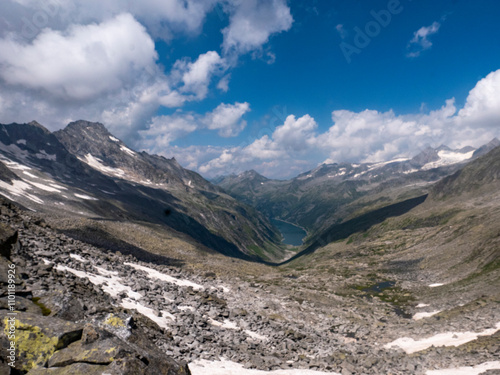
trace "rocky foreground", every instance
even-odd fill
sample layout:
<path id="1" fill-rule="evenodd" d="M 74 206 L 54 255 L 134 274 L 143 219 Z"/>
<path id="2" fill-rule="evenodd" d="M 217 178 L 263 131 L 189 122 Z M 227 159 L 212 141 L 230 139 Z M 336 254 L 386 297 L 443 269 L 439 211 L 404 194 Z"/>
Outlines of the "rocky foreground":
<path id="1" fill-rule="evenodd" d="M 195 271 L 186 267 L 177 267 L 142 262 L 129 255 L 110 253 L 56 232 L 37 214 L 21 210 L 8 202 L 1 206 L 0 314 L 2 318 L 0 374 L 170 374 L 243 374 L 243 369 L 278 370 L 298 370 L 294 374 L 306 374 L 305 369 L 320 373 L 365 374 L 455 374 L 437 371 L 442 369 L 465 367 L 472 374 L 494 374 L 500 366 L 500 315 L 499 302 L 488 297 L 453 306 L 440 306 L 440 311 L 429 311 L 424 304 L 413 303 L 412 311 L 399 311 L 381 299 L 328 293 L 328 284 L 345 283 L 344 276 L 333 275 L 327 280 L 318 280 L 307 274 L 276 272 L 254 281 L 213 272 L 209 269 Z M 8 269 L 16 265 L 15 367 L 8 366 L 9 328 Z M 314 291 L 314 298 L 301 297 L 309 290 Z M 225 363 L 225 370 L 212 366 Z"/>

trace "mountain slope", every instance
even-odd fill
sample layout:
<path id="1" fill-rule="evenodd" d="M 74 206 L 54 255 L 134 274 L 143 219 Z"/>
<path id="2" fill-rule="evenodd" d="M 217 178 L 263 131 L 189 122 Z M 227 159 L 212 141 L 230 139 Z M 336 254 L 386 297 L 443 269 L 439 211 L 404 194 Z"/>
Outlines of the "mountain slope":
<path id="1" fill-rule="evenodd" d="M 174 160 L 134 152 L 113 136 L 100 124 L 81 121 L 69 125 L 67 129 L 53 134 L 36 123 L 24 124 L 0 125 L 0 155 L 5 165 L 19 176 L 19 183 L 2 185 L 5 195 L 33 208 L 59 215 L 93 217 L 100 219 L 125 220 L 137 220 L 169 226 L 177 236 L 181 233 L 190 237 L 204 246 L 226 255 L 257 260 L 260 256 L 267 260 L 280 258 L 279 235 L 271 224 L 253 209 L 241 204 L 212 185 L 196 173 L 184 169 Z"/>
<path id="2" fill-rule="evenodd" d="M 481 305 L 493 310 L 500 300 L 500 226 L 500 148 L 496 148 L 484 156 L 473 161 L 452 175 L 428 187 L 429 195 L 424 201 L 393 214 L 384 215 L 384 209 L 370 211 L 329 229 L 330 238 L 321 238 L 307 251 L 285 263 L 283 272 L 305 271 L 310 275 L 309 280 L 330 278 L 340 275 L 346 278 L 345 285 L 332 287 L 337 294 L 377 299 L 388 304 L 402 317 L 413 317 L 408 312 L 417 313 L 412 319 L 427 319 L 421 324 L 417 324 L 413 335 L 417 335 L 421 328 L 435 323 L 450 324 L 470 312 L 472 307 Z M 492 316 L 486 313 L 479 318 L 487 320 Z M 419 313 L 427 306 L 429 313 Z M 415 301 L 425 301 L 417 305 Z"/>
<path id="3" fill-rule="evenodd" d="M 474 157 L 478 157 L 486 154 L 496 148 L 500 146 L 500 140 L 497 138 L 495 138 L 487 144 L 477 149 L 474 153 Z"/>
<path id="4" fill-rule="evenodd" d="M 488 187 L 492 188 L 500 183 L 500 147 L 496 147 L 481 157 L 475 160 L 462 169 L 452 175 L 445 178 L 437 184 L 432 191 L 434 196 L 440 198 L 459 195 L 463 193 L 479 189 L 484 189 Z"/>
<path id="5" fill-rule="evenodd" d="M 71 122 L 66 128 L 53 133 L 70 153 L 76 156 L 82 161 L 106 174 L 148 185 L 161 184 L 168 184 L 172 187 L 190 187 L 195 183 L 200 189 L 220 191 L 196 173 L 183 168 L 173 159 L 168 160 L 160 156 L 152 156 L 144 152 L 140 153 L 131 150 L 121 141 L 113 136 L 102 124 L 83 121 Z"/>
<path id="6" fill-rule="evenodd" d="M 229 176 L 218 181 L 218 185 L 234 197 L 254 207 L 269 217 L 282 219 L 300 225 L 308 230 L 309 236 L 306 240 L 306 245 L 310 245 L 332 227 L 372 209 L 376 209 L 427 194 L 427 187 L 444 177 L 451 174 L 473 158 L 474 150 L 471 146 L 454 151 L 444 145 L 434 149 L 429 147 L 411 159 L 397 159 L 386 162 L 358 164 L 343 163 L 323 164 L 288 181 L 270 180 L 253 171 L 243 173 L 237 176 Z"/>

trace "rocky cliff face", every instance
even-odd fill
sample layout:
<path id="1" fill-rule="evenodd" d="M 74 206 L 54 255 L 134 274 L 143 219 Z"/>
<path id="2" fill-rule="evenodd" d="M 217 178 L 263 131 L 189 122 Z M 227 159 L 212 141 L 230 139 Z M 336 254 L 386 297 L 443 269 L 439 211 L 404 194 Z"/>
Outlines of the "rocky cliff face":
<path id="1" fill-rule="evenodd" d="M 109 133 L 102 124 L 79 121 L 53 134 L 37 123 L 0 125 L 0 160 L 6 168 L 0 168 L 1 176 L 5 181 L 0 187 L 7 197 L 17 200 L 28 207 L 62 216 L 73 217 L 79 216 L 118 220 L 137 220 L 169 226 L 172 230 L 189 236 L 202 245 L 229 256 L 258 260 L 277 260 L 283 255 L 277 231 L 262 214 L 232 198 L 194 172 L 182 168 L 175 160 L 133 151 Z"/>
<path id="2" fill-rule="evenodd" d="M 220 191 L 196 173 L 183 168 L 173 159 L 168 159 L 158 156 L 152 156 L 144 152 L 139 153 L 130 149 L 121 141 L 113 136 L 102 124 L 83 121 L 78 121 L 69 124 L 66 128 L 53 133 L 69 152 L 91 166 L 99 168 L 98 164 L 102 164 L 101 171 L 106 173 L 105 167 L 116 170 L 115 175 L 133 181 L 140 183 L 155 184 L 168 184 L 170 189 L 191 187 L 211 191 Z"/>

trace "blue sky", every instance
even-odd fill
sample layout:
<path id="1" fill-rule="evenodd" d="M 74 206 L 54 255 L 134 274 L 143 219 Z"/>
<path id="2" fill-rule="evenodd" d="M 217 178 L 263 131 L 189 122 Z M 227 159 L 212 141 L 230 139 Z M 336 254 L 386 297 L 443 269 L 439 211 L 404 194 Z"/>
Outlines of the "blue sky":
<path id="1" fill-rule="evenodd" d="M 500 25 L 500 2 L 493 0 L 466 1 L 388 0 L 289 1 L 283 0 L 148 0 L 141 2 L 82 0 L 50 0 L 45 7 L 35 0 L 6 0 L 0 21 L 0 123 L 36 120 L 54 130 L 80 118 L 101 122 L 133 148 L 176 158 L 184 166 L 211 177 L 254 169 L 269 177 L 288 178 L 325 162 L 386 160 L 414 155 L 427 146 L 438 146 L 443 143 L 453 147 L 478 146 L 500 135 Z"/>

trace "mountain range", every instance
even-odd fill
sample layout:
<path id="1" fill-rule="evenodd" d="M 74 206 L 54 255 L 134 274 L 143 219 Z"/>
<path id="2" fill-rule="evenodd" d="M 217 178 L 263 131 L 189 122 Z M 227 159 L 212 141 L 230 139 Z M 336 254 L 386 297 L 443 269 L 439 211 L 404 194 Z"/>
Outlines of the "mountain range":
<path id="1" fill-rule="evenodd" d="M 0 189 L 5 196 L 33 210 L 47 212 L 61 217 L 86 218 L 95 220 L 136 221 L 165 225 L 172 230 L 172 236 L 187 238 L 207 248 L 229 256 L 258 260 L 265 254 L 270 261 L 280 257 L 279 233 L 264 216 L 250 207 L 240 203 L 196 173 L 182 168 L 175 160 L 132 150 L 110 133 L 102 124 L 79 121 L 68 125 L 65 129 L 52 133 L 38 123 L 0 125 Z M 85 227 L 78 230 L 85 232 Z"/>
<path id="2" fill-rule="evenodd" d="M 86 374 L 253 374 L 255 369 L 297 375 L 308 369 L 315 374 L 409 374 L 422 375 L 499 369 L 500 299 L 500 143 L 497 139 L 477 149 L 426 148 L 412 159 L 375 163 L 323 164 L 290 180 L 273 180 L 251 171 L 209 182 L 196 173 L 182 168 L 175 160 L 132 150 L 100 124 L 79 120 L 54 133 L 37 123 L 0 125 L 0 270 L 0 316 L 8 316 L 7 269 L 15 265 L 18 330 L 16 370 L 7 367 L 5 355 L 0 356 L 0 372 L 32 375 L 57 373 Z M 277 218 L 303 226 L 309 232 L 302 246 L 286 246 L 269 218 Z M 0 341 L 5 347 L 7 326 L 3 318 Z"/>
<path id="3" fill-rule="evenodd" d="M 309 234 L 306 240 L 307 244 L 329 227 L 367 211 L 411 198 L 423 195 L 435 183 L 444 177 L 452 174 L 468 163 L 500 145 L 500 141 L 496 138 L 477 150 L 471 147 L 454 150 L 442 145 L 437 148 L 428 147 L 411 159 L 399 159 L 386 162 L 353 164 L 345 163 L 323 164 L 290 180 L 276 180 L 268 179 L 252 170 L 240 174 L 218 178 L 215 182 L 235 198 L 254 207 L 259 211 L 270 217 L 285 220 L 305 228 Z"/>
<path id="4" fill-rule="evenodd" d="M 196 173 L 183 168 L 175 159 L 132 150 L 107 130 L 102 124 L 85 121 L 72 122 L 65 128 L 53 133 L 34 121 L 28 124 L 0 125 L 0 191 L 6 196 L 36 211 L 49 212 L 57 216 L 87 219 L 86 225 L 68 229 L 77 237 L 95 238 L 96 243 L 102 243 L 102 228 L 96 229 L 91 223 L 110 221 L 131 221 L 162 225 L 170 228 L 172 236 L 222 254 L 249 260 L 275 262 L 283 260 L 289 255 L 278 231 L 268 219 L 275 218 L 299 225 L 309 232 L 302 249 L 306 248 L 329 233 L 332 227 L 371 211 L 422 196 L 439 180 L 454 173 L 464 165 L 486 154 L 500 144 L 497 138 L 477 149 L 470 147 L 454 150 L 443 145 L 435 149 L 428 147 L 411 159 L 400 159 L 376 163 L 345 163 L 323 164 L 290 180 L 271 180 L 252 170 L 236 175 L 222 177 L 211 183 Z"/>

